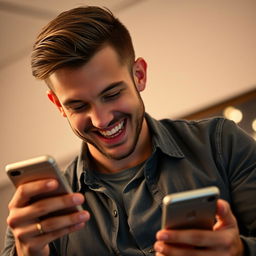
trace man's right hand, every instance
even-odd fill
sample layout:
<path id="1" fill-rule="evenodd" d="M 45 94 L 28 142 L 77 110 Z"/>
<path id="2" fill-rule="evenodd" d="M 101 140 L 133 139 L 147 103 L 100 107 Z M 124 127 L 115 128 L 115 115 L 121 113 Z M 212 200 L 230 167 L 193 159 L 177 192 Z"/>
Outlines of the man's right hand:
<path id="1" fill-rule="evenodd" d="M 89 219 L 91 215 L 86 211 L 82 211 L 61 216 L 50 217 L 40 221 L 39 218 L 49 213 L 71 207 L 77 205 L 81 205 L 84 201 L 83 195 L 76 193 L 43 199 L 29 205 L 30 200 L 32 197 L 46 192 L 55 190 L 58 186 L 57 180 L 49 179 L 39 180 L 20 185 L 17 189 L 12 199 L 9 204 L 9 215 L 7 219 L 7 223 L 10 227 L 15 238 L 18 256 L 49 256 L 49 248 L 48 244 L 54 240 L 64 235 L 82 228 Z"/>

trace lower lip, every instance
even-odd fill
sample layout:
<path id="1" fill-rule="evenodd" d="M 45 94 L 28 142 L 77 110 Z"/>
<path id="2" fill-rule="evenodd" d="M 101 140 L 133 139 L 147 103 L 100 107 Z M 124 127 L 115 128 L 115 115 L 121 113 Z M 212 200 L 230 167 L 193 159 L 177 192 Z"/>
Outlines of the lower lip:
<path id="1" fill-rule="evenodd" d="M 125 119 L 123 126 L 123 127 L 120 133 L 116 136 L 112 138 L 107 138 L 102 136 L 98 136 L 101 140 L 108 144 L 116 144 L 120 143 L 123 138 L 125 134 L 126 128 L 126 121 Z"/>

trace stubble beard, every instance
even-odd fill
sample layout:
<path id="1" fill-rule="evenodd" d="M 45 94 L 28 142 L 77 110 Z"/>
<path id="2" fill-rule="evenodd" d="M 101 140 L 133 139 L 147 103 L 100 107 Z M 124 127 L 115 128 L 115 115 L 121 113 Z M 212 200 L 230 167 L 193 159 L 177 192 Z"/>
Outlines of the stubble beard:
<path id="1" fill-rule="evenodd" d="M 76 135 L 86 143 L 90 144 L 96 148 L 102 154 L 109 159 L 114 160 L 120 160 L 124 159 L 129 156 L 135 151 L 137 144 L 139 140 L 139 137 L 141 133 L 143 122 L 145 115 L 145 107 L 142 99 L 139 93 L 138 92 L 139 105 L 136 116 L 133 121 L 132 115 L 126 115 L 126 119 L 130 119 L 131 125 L 133 124 L 137 125 L 135 127 L 135 132 L 132 144 L 129 150 L 120 155 L 112 154 L 107 152 L 100 146 L 91 139 L 83 135 L 72 127 L 72 126 L 68 119 L 68 121 L 71 128 Z"/>
<path id="2" fill-rule="evenodd" d="M 131 123 L 132 124 L 136 124 L 135 128 L 135 132 L 132 144 L 129 150 L 120 155 L 112 154 L 105 151 L 104 148 L 101 147 L 92 141 L 93 140 L 83 138 L 84 141 L 92 145 L 107 158 L 113 160 L 122 160 L 128 157 L 135 151 L 139 138 L 142 128 L 144 118 L 145 114 L 145 110 L 143 102 L 141 98 L 138 100 L 140 101 L 139 108 L 136 117 L 133 122 L 133 120 L 131 115 L 127 115 L 127 119 L 130 119 Z"/>

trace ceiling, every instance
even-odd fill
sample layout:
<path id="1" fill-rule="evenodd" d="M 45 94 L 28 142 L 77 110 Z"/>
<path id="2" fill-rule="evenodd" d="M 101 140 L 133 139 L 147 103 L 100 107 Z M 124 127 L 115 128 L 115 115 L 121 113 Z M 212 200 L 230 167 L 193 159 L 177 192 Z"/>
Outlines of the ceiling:
<path id="1" fill-rule="evenodd" d="M 45 95 L 46 88 L 43 83 L 34 79 L 31 74 L 29 61 L 31 48 L 35 38 L 41 27 L 63 10 L 86 4 L 93 5 L 105 6 L 112 10 L 128 28 L 132 35 L 137 55 L 145 58 L 148 63 L 148 88 L 142 95 L 146 105 L 146 110 L 156 118 L 169 117 L 178 117 L 247 91 L 255 87 L 256 81 L 256 53 L 255 49 L 256 41 L 255 29 L 256 25 L 256 0 L 250 0 L 111 0 L 99 1 L 95 0 L 87 1 L 64 0 L 60 1 L 48 0 L 9 0 L 0 2 L 0 54 L 0 102 L 1 106 L 0 155 L 0 185 L 8 182 L 3 168 L 7 163 L 25 159 L 42 154 L 52 154 L 62 166 L 74 156 L 80 147 L 80 141 L 71 133 L 66 121 L 57 112 L 48 101 Z"/>
<path id="2" fill-rule="evenodd" d="M 42 1 L 38 0 L 25 0 L 21 1 L 17 0 L 8 0 L 6 1 L 0 1 L 0 8 L 1 34 L 6 36 L 1 37 L 0 44 L 1 56 L 0 67 L 4 67 L 20 58 L 25 56 L 30 49 L 34 39 L 40 28 L 62 11 L 85 4 L 90 5 L 106 6 L 115 12 L 121 11 L 141 2 L 143 0 L 115 0 L 107 1 L 101 0 L 79 1 L 68 0 L 58 1 L 46 0 Z M 19 44 L 17 44 L 17 40 L 14 39 L 19 39 Z"/>

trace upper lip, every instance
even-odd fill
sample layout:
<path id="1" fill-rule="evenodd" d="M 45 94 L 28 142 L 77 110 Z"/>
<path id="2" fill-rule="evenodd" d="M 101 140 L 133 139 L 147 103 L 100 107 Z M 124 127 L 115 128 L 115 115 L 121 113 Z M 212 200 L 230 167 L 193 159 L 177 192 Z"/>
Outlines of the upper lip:
<path id="1" fill-rule="evenodd" d="M 124 123 L 124 120 L 123 119 L 121 120 L 109 127 L 104 129 L 98 129 L 97 131 L 101 134 L 105 136 L 109 136 L 114 134 L 121 129 Z"/>

